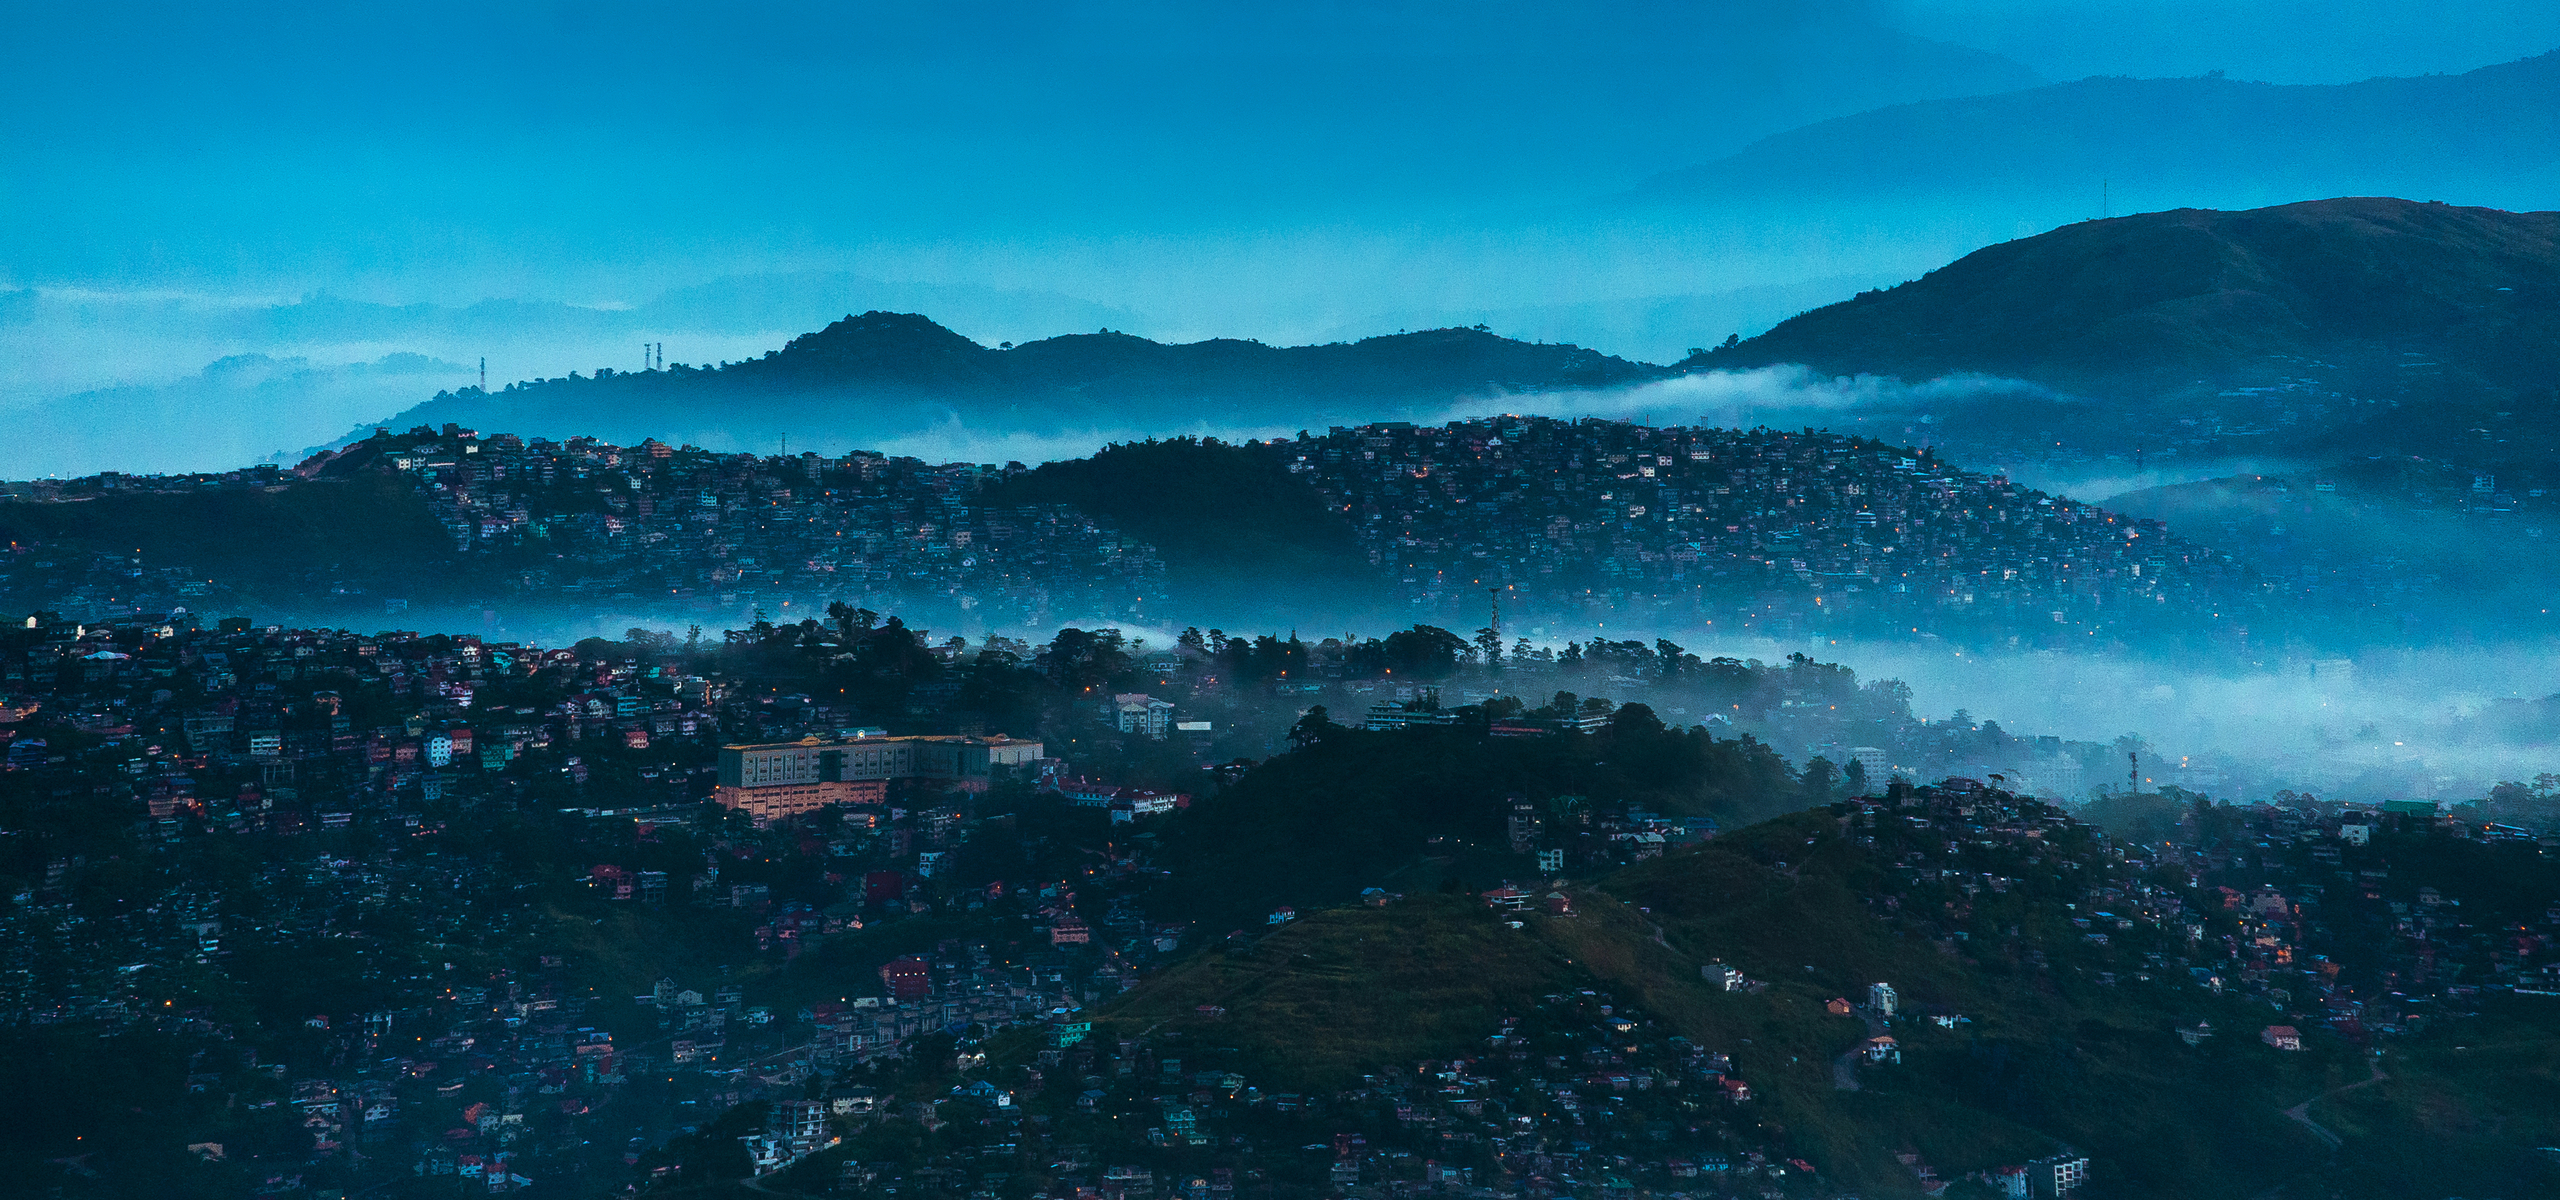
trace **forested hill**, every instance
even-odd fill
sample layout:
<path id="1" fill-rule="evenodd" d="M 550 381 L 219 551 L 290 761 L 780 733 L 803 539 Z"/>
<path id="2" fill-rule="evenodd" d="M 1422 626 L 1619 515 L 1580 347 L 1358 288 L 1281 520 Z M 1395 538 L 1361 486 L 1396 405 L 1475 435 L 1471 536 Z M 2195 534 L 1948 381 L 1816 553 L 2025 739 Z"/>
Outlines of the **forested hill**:
<path id="1" fill-rule="evenodd" d="M 1140 432 L 1188 429 L 1203 422 L 1298 427 L 1437 411 L 1462 398 L 1511 392 L 1606 387 L 1660 378 L 1666 371 L 1575 346 L 1514 341 L 1479 329 L 1441 329 L 1321 345 L 1279 347 L 1234 338 L 1170 345 L 1107 330 L 989 348 L 919 315 L 875 311 L 848 317 L 747 362 L 539 380 L 484 394 L 476 389 L 444 393 L 385 422 L 393 428 L 449 422 L 534 436 L 591 436 L 628 444 L 648 438 L 718 447 L 763 445 L 788 433 L 817 448 L 855 425 L 872 437 L 959 421 L 1000 423 L 1002 431 L 1108 428 Z"/>
<path id="2" fill-rule="evenodd" d="M 2519 213 L 2381 198 L 2341 198 L 2237 212 L 2190 209 L 2087 222 L 1982 249 L 1915 281 L 1800 315 L 1757 337 L 1687 361 L 1691 368 L 1803 363 L 1828 372 L 1869 372 L 1915 378 L 1971 371 L 2083 386 L 2129 379 L 2181 381 L 2281 360 L 2325 360 L 2365 374 L 2403 372 L 2413 363 L 2507 392 L 2548 391 L 2560 372 L 2560 212 Z"/>

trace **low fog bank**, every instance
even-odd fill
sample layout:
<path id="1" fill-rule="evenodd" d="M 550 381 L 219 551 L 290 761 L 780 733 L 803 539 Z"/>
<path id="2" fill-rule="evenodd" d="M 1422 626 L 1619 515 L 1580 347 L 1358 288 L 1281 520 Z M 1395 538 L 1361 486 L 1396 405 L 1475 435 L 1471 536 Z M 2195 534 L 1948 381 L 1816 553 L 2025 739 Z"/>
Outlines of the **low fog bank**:
<path id="1" fill-rule="evenodd" d="M 316 293 L 295 298 L 138 290 L 0 287 L 0 414 L 31 434 L 0 448 L 0 478 L 118 472 L 141 474 L 228 470 L 263 461 L 288 461 L 452 389 L 478 383 L 483 361 L 493 388 L 514 381 L 644 367 L 644 345 L 660 346 L 666 362 L 725 362 L 757 357 L 851 312 L 879 308 L 925 312 L 991 343 L 1132 324 L 1130 310 L 1052 293 L 951 285 L 889 283 L 839 271 L 729 276 L 657 293 L 634 304 L 485 299 L 465 304 L 384 303 Z M 769 449 L 772 439 L 752 433 L 720 443 L 723 449 Z"/>
<path id="2" fill-rule="evenodd" d="M 225 471 L 264 462 L 289 463 L 446 390 L 477 383 L 479 357 L 468 346 L 399 344 L 278 344 L 178 366 L 169 348 L 118 341 L 87 356 L 94 368 L 124 382 L 60 394 L 25 389 L 25 382 L 0 383 L 0 414 L 22 435 L 0 444 L 0 478 L 19 479 L 99 473 L 160 474 Z M 607 345 L 478 346 L 490 359 L 493 380 L 504 362 L 527 372 L 593 370 L 598 363 L 639 366 L 640 341 Z M 724 339 L 707 348 L 739 358 L 775 345 L 773 335 Z M 82 357 L 87 343 L 77 338 L 53 345 L 49 354 Z M 193 355 L 214 347 L 190 343 L 184 353 Z"/>
<path id="3" fill-rule="evenodd" d="M 1827 376 L 1797 364 L 1761 368 L 1705 371 L 1628 388 L 1538 394 L 1533 396 L 1490 396 L 1452 406 L 1447 419 L 1466 419 L 1508 412 L 1565 418 L 1596 417 L 1662 425 L 1829 427 L 1843 433 L 1860 433 L 1853 423 L 1932 405 L 1985 397 L 2047 397 L 2051 393 L 2037 384 L 1982 375 L 1953 375 L 1914 383 L 1875 375 Z"/>
<path id="4" fill-rule="evenodd" d="M 1906 277 L 1898 273 L 1868 272 L 1716 291 L 1507 306 L 1483 306 L 1390 311 L 1337 327 L 1320 340 L 1350 340 L 1415 329 L 1482 326 L 1511 339 L 1589 346 L 1622 357 L 1657 363 L 1675 362 L 1730 335 L 1749 339 L 1802 312 L 1849 299 L 1864 290 L 1894 286 Z"/>
<path id="5" fill-rule="evenodd" d="M 2106 744 L 2137 738 L 2144 788 L 2170 784 L 2233 801 L 2260 800 L 2286 788 L 2342 800 L 2477 798 L 2498 782 L 2560 770 L 2560 705 L 2543 702 L 2560 693 L 2560 641 L 2531 641 L 2467 648 L 2370 650 L 2352 657 L 2300 657 L 2254 664 L 2052 652 L 1979 654 L 1936 642 L 1769 641 L 1695 632 L 1679 639 L 1694 653 L 1780 661 L 1793 652 L 1850 667 L 1864 680 L 1898 679 L 1910 686 L 1913 713 L 1929 721 L 1994 722 L 2009 735 Z M 2095 786 L 2122 789 L 2129 764 L 2115 751 L 2103 771 L 2069 772 L 2071 786 L 2053 789 L 2077 800 Z M 1969 765 L 1977 772 L 2004 771 L 2042 785 L 2056 782 L 2055 764 L 2016 756 Z"/>
<path id="6" fill-rule="evenodd" d="M 2150 490 L 2246 475 L 2283 474 L 2307 469 L 2311 464 L 2290 458 L 2248 457 L 2151 460 L 2139 465 L 2130 458 L 2120 456 L 2092 461 L 2023 461 L 2001 468 L 2010 478 L 2025 486 L 2110 507 L 2121 497 Z"/>
<path id="7" fill-rule="evenodd" d="M 1861 745 L 1884 746 L 1889 769 L 1919 778 L 1999 774 L 2035 793 L 2079 803 L 2095 789 L 2122 790 L 2135 764 L 2144 791 L 2171 785 L 2236 803 L 2263 800 L 2284 789 L 2341 801 L 2478 799 L 2498 783 L 2560 770 L 2560 687 L 2560 639 L 2443 650 L 2376 650 L 2351 658 L 2298 657 L 2255 664 L 2216 660 L 2175 661 L 2127 654 L 1975 653 L 1938 641 L 1736 638 L 1702 629 L 1618 627 L 1513 631 L 1552 651 L 1594 638 L 1672 639 L 1703 660 L 1724 657 L 1782 665 L 1793 655 L 1850 668 L 1867 691 L 1899 680 L 1920 726 L 1897 733 L 1849 714 L 1776 710 L 1753 730 L 1799 764 L 1819 753 L 1841 764 Z M 1306 639 L 1379 637 L 1412 623 L 1386 606 L 1281 581 L 1257 603 L 1242 597 L 1139 614 L 1056 610 L 1042 618 L 1002 617 L 949 604 L 862 602 L 943 638 L 998 635 L 1044 641 L 1062 627 L 1116 628 L 1163 648 L 1188 627 Z M 454 632 L 555 645 L 647 627 L 715 639 L 762 617 L 781 625 L 827 618 L 816 601 L 685 609 L 619 604 L 384 605 L 376 600 L 247 614 L 262 622 Z M 1720 707 L 1642 673 L 1604 665 L 1570 680 L 1515 665 L 1510 674 L 1466 683 L 1521 692 L 1535 704 L 1557 685 L 1623 702 L 1644 701 L 1675 722 L 1717 721 Z M 1366 703 L 1375 697 L 1314 697 L 1303 703 Z"/>
<path id="8" fill-rule="evenodd" d="M 1599 417 L 1659 425 L 1694 424 L 1732 428 L 1820 429 L 1938 451 L 1959 467 L 2007 476 L 2024 486 L 2097 504 L 2131 492 L 2247 474 L 2278 473 L 2303 467 L 2295 460 L 2266 457 L 2185 457 L 2065 447 L 2035 454 L 2012 446 L 1981 446 L 1977 426 L 1998 421 L 1985 415 L 2023 407 L 2049 411 L 2077 401 L 2035 382 L 1973 374 L 1956 374 L 1912 382 L 1888 376 L 1827 376 L 1798 364 L 1762 368 L 1706 371 L 1630 388 L 1533 396 L 1494 396 L 1451 407 L 1450 418 L 1481 416 L 1504 410 L 1560 417 Z"/>
<path id="9" fill-rule="evenodd" d="M 0 441 L 0 478 L 21 479 L 52 475 L 80 476 L 110 471 L 151 474 L 224 471 L 292 456 L 293 450 L 336 435 L 423 390 L 460 385 L 473 377 L 468 365 L 401 351 L 366 362 L 325 365 L 306 359 L 251 354 L 222 358 L 195 374 L 169 382 L 97 389 L 1 413 L 17 436 Z"/>
<path id="10" fill-rule="evenodd" d="M 1592 417 L 1661 426 L 1828 428 L 1840 433 L 1859 433 L 1871 412 L 1896 413 L 1923 406 L 1985 396 L 2045 395 L 2036 384 L 1984 376 L 1954 376 L 1913 384 L 1877 376 L 1826 377 L 1799 366 L 1706 372 L 1638 387 L 1527 393 L 1497 392 L 1431 408 L 1383 407 L 1361 419 L 1440 423 L 1512 415 L 1541 416 L 1570 420 Z M 794 436 L 795 444 L 826 454 L 862 449 L 939 461 L 1035 463 L 1087 456 L 1111 443 L 1180 436 L 1214 437 L 1230 441 L 1291 436 L 1315 422 L 1223 419 L 1215 413 L 1178 427 L 1005 429 L 945 412 L 938 422 L 903 432 L 814 428 Z M 700 444 L 717 449 L 770 449 L 771 433 L 762 434 L 757 444 L 713 430 L 696 430 Z M 2157 470 L 2140 479 L 2171 477 Z M 1880 426 L 1869 436 L 1890 437 Z M 1900 418 L 1877 417 L 1879 426 Z"/>

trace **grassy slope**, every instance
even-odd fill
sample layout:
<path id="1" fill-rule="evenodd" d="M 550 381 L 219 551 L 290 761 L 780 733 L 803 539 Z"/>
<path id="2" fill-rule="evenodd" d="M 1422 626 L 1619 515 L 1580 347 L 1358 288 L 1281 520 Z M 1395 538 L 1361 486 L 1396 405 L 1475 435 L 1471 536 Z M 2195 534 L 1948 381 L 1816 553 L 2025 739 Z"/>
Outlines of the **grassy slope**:
<path id="1" fill-rule="evenodd" d="M 2387 1078 L 2369 1084 L 2361 1072 L 2332 1084 L 2365 1084 L 2312 1096 L 2306 1115 L 2343 1138 L 2331 1185 L 2340 1195 L 2358 1200 L 2430 1194 L 2550 1194 L 2560 1190 L 2560 1168 L 2529 1148 L 2560 1144 L 2560 999 L 2515 997 L 2510 1004 L 2494 1006 L 2478 1021 L 2460 1022 L 2391 1046 L 2380 1063 Z"/>
<path id="2" fill-rule="evenodd" d="M 1267 593 L 1277 579 L 1320 579 L 1337 588 L 1381 587 L 1385 577 L 1368 563 L 1346 519 L 1328 509 L 1315 489 L 1289 473 L 1275 455 L 1218 441 L 1181 438 L 1110 446 L 1088 458 L 1048 463 L 1004 485 L 990 504 L 1065 504 L 1112 523 L 1154 546 L 1168 568 L 1170 582 L 1189 596 L 1217 599 Z"/>
<path id="3" fill-rule="evenodd" d="M 1905 1065 L 1863 1073 L 1860 1093 L 1831 1091 L 1827 1070 L 1814 1082 L 1790 1071 L 1777 1078 L 1777 1106 L 1792 1114 L 1798 1143 L 1875 1177 L 1860 1184 L 1881 1190 L 1896 1172 L 1873 1151 L 1917 1150 L 1945 1176 L 2013 1161 L 2055 1138 L 2091 1154 L 2128 1194 L 2247 1195 L 2316 1162 L 2316 1142 L 2280 1118 L 2279 1106 L 2317 1089 L 2346 1055 L 2279 1056 L 2246 1039 L 2250 1014 L 2224 1011 L 2190 989 L 2099 987 L 2062 913 L 2016 912 L 2022 931 L 2052 948 L 2053 971 L 2023 972 L 1993 958 L 1965 959 L 1899 934 L 1869 911 L 1856 890 L 1875 871 L 1862 850 L 1835 835 L 1820 814 L 1798 814 L 1622 873 L 1605 883 L 1611 893 L 1652 909 L 1676 955 L 1724 960 L 1774 985 L 1762 998 L 1780 1011 L 1839 995 L 1861 1000 L 1868 982 L 1891 981 L 1908 1009 L 1936 1003 L 1970 1016 L 1972 1024 L 1950 1032 L 1911 1018 L 1895 1022 Z M 2207 1015 L 2229 1035 L 2190 1050 L 2174 1037 L 2174 1024 Z"/>
<path id="4" fill-rule="evenodd" d="M 1453 877 L 1479 889 L 1534 876 L 1534 859 L 1507 848 L 1505 796 L 1517 792 L 1541 804 L 1564 793 L 1637 803 L 1679 816 L 1701 815 L 1736 824 L 1764 816 L 1786 803 L 1782 767 L 1758 745 L 1686 735 L 1613 732 L 1590 738 L 1490 738 L 1456 726 L 1381 733 L 1342 732 L 1309 749 L 1272 759 L 1233 787 L 1202 801 L 1163 831 L 1165 860 L 1186 865 L 1156 888 L 1157 910 L 1184 913 L 1215 934 L 1259 922 L 1275 903 L 1307 908 L 1351 900 L 1367 885 L 1415 894 Z M 1548 817 L 1565 837 L 1584 830 Z"/>
<path id="5" fill-rule="evenodd" d="M 345 580 L 372 588 L 395 587 L 435 593 L 452 559 L 451 542 L 405 479 L 384 475 L 362 475 L 346 480 L 296 484 L 275 491 L 211 490 L 195 494 L 126 494 L 67 503 L 0 503 L 0 541 L 27 540 L 139 555 L 147 563 L 182 566 L 248 594 L 275 602 L 292 601 L 326 582 Z"/>
<path id="6" fill-rule="evenodd" d="M 1382 1064 L 1458 1054 L 1544 995 L 1579 983 L 1580 978 L 1554 945 L 1506 926 L 1468 898 L 1433 895 L 1385 908 L 1345 908 L 1311 914 L 1247 950 L 1220 950 L 1193 957 L 1114 1001 L 1097 1016 L 1096 1033 L 1127 1038 L 1148 1031 L 1187 1033 L 1192 1039 L 1234 1045 L 1242 1072 L 1271 1086 L 1325 1090 L 1357 1085 L 1359 1075 Z M 1202 1004 L 1223 1007 L 1224 1017 L 1198 1013 Z"/>

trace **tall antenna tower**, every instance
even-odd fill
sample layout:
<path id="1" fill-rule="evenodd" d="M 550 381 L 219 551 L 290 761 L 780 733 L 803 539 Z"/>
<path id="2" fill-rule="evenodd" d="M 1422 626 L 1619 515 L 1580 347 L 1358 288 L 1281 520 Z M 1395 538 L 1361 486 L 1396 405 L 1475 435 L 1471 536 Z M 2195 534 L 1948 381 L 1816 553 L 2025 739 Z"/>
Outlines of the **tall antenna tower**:
<path id="1" fill-rule="evenodd" d="M 2110 181 L 2102 178 L 2102 192 L 2101 219 L 2108 219 L 2111 215 Z"/>
<path id="2" fill-rule="evenodd" d="M 483 355 L 479 360 L 479 390 L 485 394 L 487 390 L 486 365 L 486 359 Z"/>

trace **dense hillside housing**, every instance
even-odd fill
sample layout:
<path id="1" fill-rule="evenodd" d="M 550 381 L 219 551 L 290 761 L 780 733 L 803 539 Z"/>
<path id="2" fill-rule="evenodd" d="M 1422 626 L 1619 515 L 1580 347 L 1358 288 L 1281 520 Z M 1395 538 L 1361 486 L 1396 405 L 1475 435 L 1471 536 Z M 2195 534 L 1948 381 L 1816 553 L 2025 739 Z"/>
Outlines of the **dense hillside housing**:
<path id="1" fill-rule="evenodd" d="M 1871 440 L 1825 433 L 1687 428 L 1516 417 L 1425 427 L 1398 423 L 1341 429 L 1273 445 L 1352 522 L 1372 561 L 1390 570 L 1414 611 L 1484 613 L 1489 591 L 1520 623 L 1582 628 L 1597 620 L 1705 622 L 1787 639 L 1831 632 L 1960 630 L 2038 645 L 2085 644 L 2090 637 L 2148 629 L 2237 629 L 2255 586 L 2239 563 L 2171 535 L 2159 522 L 2133 520 Z"/>

